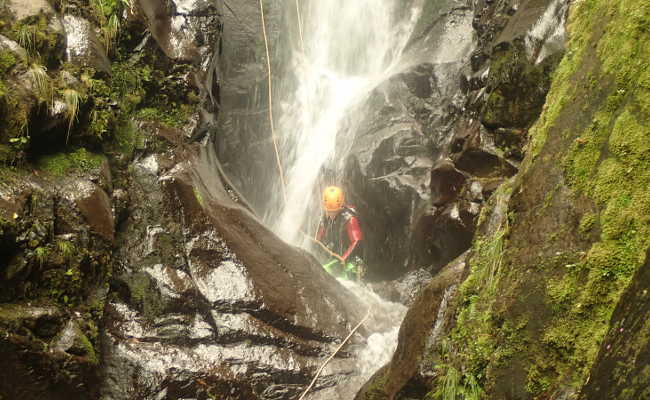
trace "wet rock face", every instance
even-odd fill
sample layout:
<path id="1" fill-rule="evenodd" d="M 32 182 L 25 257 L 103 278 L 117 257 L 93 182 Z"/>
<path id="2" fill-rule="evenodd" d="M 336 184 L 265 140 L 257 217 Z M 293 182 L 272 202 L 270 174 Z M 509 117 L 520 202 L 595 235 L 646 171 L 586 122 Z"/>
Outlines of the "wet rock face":
<path id="1" fill-rule="evenodd" d="M 225 171 L 260 216 L 264 215 L 273 195 L 273 187 L 259 182 L 272 182 L 277 176 L 277 168 L 270 133 L 268 110 L 268 78 L 260 9 L 258 0 L 241 0 L 234 2 L 220 3 L 220 11 L 223 16 L 223 43 L 218 62 L 221 106 L 217 123 L 219 133 L 214 144 Z M 264 2 L 266 29 L 271 53 L 273 74 L 276 78 L 280 73 L 278 66 L 283 49 L 277 48 L 279 35 L 288 27 L 281 25 L 281 11 L 284 6 L 282 2 Z M 241 158 L 240 154 L 249 154 Z"/>
<path id="2" fill-rule="evenodd" d="M 449 19 L 461 24 L 465 14 L 477 34 L 476 47 L 460 57 L 437 64 L 421 64 L 382 85 L 370 102 L 374 115 L 369 116 L 357 138 L 346 172 L 360 214 L 371 232 L 366 243 L 368 263 L 381 278 L 391 278 L 408 270 L 427 267 L 435 271 L 469 248 L 481 204 L 500 183 L 517 172 L 527 138 L 527 130 L 539 115 L 549 87 L 550 75 L 561 55 L 567 2 L 545 0 L 519 1 L 476 1 L 473 9 L 452 8 L 448 15 L 439 10 L 433 14 L 425 7 L 423 18 L 439 16 L 436 23 L 453 32 L 444 22 Z M 435 48 L 436 44 L 430 37 L 436 26 L 422 22 L 416 30 L 416 38 Z"/>
<path id="3" fill-rule="evenodd" d="M 452 125 L 462 103 L 462 97 L 457 97 L 459 82 L 448 78 L 463 65 L 460 59 L 450 63 L 437 65 L 422 64 L 395 77 L 379 87 L 371 96 L 368 102 L 372 111 L 362 125 L 362 131 L 358 133 L 346 166 L 346 179 L 351 192 L 351 201 L 356 205 L 366 232 L 365 255 L 370 270 L 369 279 L 385 279 L 394 278 L 409 270 L 429 266 L 420 264 L 413 257 L 413 238 L 415 225 L 419 224 L 418 216 L 431 209 L 431 172 L 434 162 L 433 152 L 442 151 L 445 133 Z"/>
<path id="4" fill-rule="evenodd" d="M 151 395 L 166 398 L 222 396 L 235 399 L 294 399 L 309 381 L 311 372 L 321 363 L 320 355 L 331 350 L 334 340 L 345 336 L 352 324 L 362 317 L 353 306 L 356 300 L 348 296 L 313 258 L 281 241 L 258 222 L 231 190 L 215 182 L 213 156 L 204 149 L 195 148 L 186 153 L 190 161 L 176 163 L 166 154 L 150 155 L 133 165 L 133 182 L 128 188 L 131 207 L 118 239 L 120 249 L 115 257 L 120 269 L 111 283 L 111 295 L 106 309 L 103 358 L 107 378 L 101 388 L 105 399 L 144 398 Z M 344 356 L 327 369 L 322 379 L 321 389 L 334 385 L 335 380 L 356 372 Z"/>
<path id="5" fill-rule="evenodd" d="M 487 98 L 481 113 L 481 122 L 489 129 L 502 129 L 501 136 L 505 133 L 522 134 L 522 130 L 527 129 L 538 117 L 545 100 L 545 96 L 550 87 L 550 74 L 559 60 L 557 52 L 555 57 L 548 58 L 545 62 L 539 65 L 533 63 L 529 60 L 525 46 L 521 39 L 513 43 L 503 43 L 496 47 L 492 55 L 493 59 L 487 81 Z"/>
<path id="6" fill-rule="evenodd" d="M 66 35 L 66 53 L 67 61 L 76 64 L 95 68 L 97 70 L 110 73 L 111 69 L 110 62 L 106 54 L 106 50 L 95 33 L 93 25 L 88 21 L 82 18 L 67 14 L 64 18 L 64 23 Z"/>
<path id="7" fill-rule="evenodd" d="M 96 353 L 102 306 L 102 287 L 110 270 L 112 239 L 112 211 L 105 192 L 89 180 L 91 176 L 83 178 L 70 178 L 61 182 L 33 177 L 21 177 L 19 181 L 11 179 L 0 186 L 0 309 L 0 358 L 3 366 L 0 370 L 0 395 L 10 398 L 94 399 L 98 396 L 98 357 Z"/>
<path id="8" fill-rule="evenodd" d="M 80 178 L 58 182 L 26 177 L 21 181 L 0 188 L 0 204 L 2 208 L 2 259 L 7 263 L 0 280 L 0 297 L 4 302 L 16 299 L 35 299 L 44 295 L 63 302 L 73 304 L 82 303 L 102 281 L 107 274 L 113 235 L 113 217 L 110 203 L 105 192 L 89 180 Z"/>
<path id="9" fill-rule="evenodd" d="M 220 30 L 222 21 L 219 17 L 221 13 L 212 2 L 204 0 L 140 0 L 139 4 L 147 22 L 147 25 L 156 41 L 169 58 L 176 61 L 200 63 L 212 56 L 214 47 L 219 41 Z"/>

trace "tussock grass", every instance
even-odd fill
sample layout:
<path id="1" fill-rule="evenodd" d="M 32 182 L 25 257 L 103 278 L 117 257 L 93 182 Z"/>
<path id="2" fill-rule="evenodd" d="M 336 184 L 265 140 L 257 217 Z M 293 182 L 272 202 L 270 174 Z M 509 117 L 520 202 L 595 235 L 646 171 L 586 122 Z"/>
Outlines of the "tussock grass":
<path id="1" fill-rule="evenodd" d="M 48 76 L 46 67 L 37 63 L 33 63 L 30 67 L 28 72 L 31 79 L 34 85 L 34 90 L 38 97 L 43 101 L 48 104 L 52 104 L 54 95 L 54 86 L 51 78 Z"/>
<path id="2" fill-rule="evenodd" d="M 63 95 L 64 101 L 67 107 L 66 110 L 66 114 L 68 121 L 68 131 L 66 137 L 66 145 L 68 141 L 71 129 L 74 124 L 77 120 L 80 106 L 82 99 L 81 94 L 76 90 L 68 88 L 63 90 Z"/>

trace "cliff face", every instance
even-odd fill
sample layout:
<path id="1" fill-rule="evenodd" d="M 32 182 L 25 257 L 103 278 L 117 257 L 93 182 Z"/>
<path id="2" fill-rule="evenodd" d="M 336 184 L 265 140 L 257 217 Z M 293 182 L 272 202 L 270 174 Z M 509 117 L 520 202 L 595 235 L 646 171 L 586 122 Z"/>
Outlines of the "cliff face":
<path id="1" fill-rule="evenodd" d="M 230 398 L 294 399 L 309 382 L 322 359 L 361 317 L 355 302 L 310 256 L 280 241 L 260 223 L 236 186 L 241 186 L 256 208 L 264 209 L 271 186 L 257 187 L 274 171 L 266 127 L 265 79 L 258 1 L 29 1 L 0 2 L 0 398 L 43 399 Z M 345 177 L 356 189 L 350 194 L 368 225 L 368 256 L 377 277 L 390 277 L 424 266 L 435 277 L 414 301 L 403 324 L 396 354 L 359 393 L 358 399 L 641 399 L 650 396 L 648 251 L 650 247 L 650 7 L 645 0 L 587 0 L 571 2 L 566 39 L 564 28 L 569 2 L 559 0 L 427 1 L 409 48 L 425 60 L 382 83 L 370 96 L 376 113 L 368 115 L 346 166 Z M 333 361 L 317 384 L 316 399 L 334 397 L 338 383 L 358 374 L 346 351 Z M 463 33 L 463 48 L 436 59 L 434 49 L 443 33 L 454 27 Z M 267 3 L 270 41 L 280 40 L 281 6 Z M 236 178 L 234 186 L 223 172 L 217 154 Z"/>
<path id="2" fill-rule="evenodd" d="M 467 266 L 456 296 L 445 308 L 442 334 L 431 329 L 432 318 L 424 318 L 425 331 L 408 328 L 421 318 L 418 307 L 430 307 L 434 315 L 441 309 L 440 295 L 430 297 L 426 289 L 407 315 L 400 334 L 401 342 L 391 364 L 378 373 L 359 398 L 409 398 L 413 395 L 436 399 L 475 398 L 522 399 L 562 398 L 601 399 L 634 399 L 647 397 L 650 378 L 647 373 L 648 344 L 647 293 L 647 254 L 650 246 L 648 158 L 650 154 L 648 124 L 650 105 L 649 33 L 650 7 L 645 1 L 595 1 L 577 2 L 571 5 L 566 53 L 551 78 L 551 86 L 541 115 L 529 131 L 521 170 L 497 190 L 481 213 L 478 231 L 467 258 Z M 435 290 L 441 278 L 434 278 L 429 290 Z M 441 271 L 452 271 L 458 264 L 451 264 Z M 412 372 L 404 375 L 405 361 Z M 483 112 L 485 125 L 492 120 Z"/>

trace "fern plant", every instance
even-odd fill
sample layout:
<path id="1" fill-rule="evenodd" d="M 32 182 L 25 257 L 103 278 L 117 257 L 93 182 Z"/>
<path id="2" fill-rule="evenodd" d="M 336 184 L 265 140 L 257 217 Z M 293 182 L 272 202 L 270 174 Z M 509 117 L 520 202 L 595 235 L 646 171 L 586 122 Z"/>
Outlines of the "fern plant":
<path id="1" fill-rule="evenodd" d="M 443 363 L 435 368 L 445 371 L 441 377 L 442 382 L 435 391 L 428 394 L 425 398 L 427 400 L 481 400 L 483 392 L 475 376 L 470 373 L 462 373 L 454 367 Z"/>
<path id="2" fill-rule="evenodd" d="M 58 250 L 64 258 L 64 259 L 68 260 L 73 257 L 72 256 L 75 249 L 74 245 L 70 242 L 65 240 L 62 240 L 57 242 L 57 248 Z"/>
<path id="3" fill-rule="evenodd" d="M 35 257 L 40 266 L 42 267 L 47 259 L 48 253 L 48 252 L 47 248 L 43 247 L 37 247 L 34 252 Z"/>

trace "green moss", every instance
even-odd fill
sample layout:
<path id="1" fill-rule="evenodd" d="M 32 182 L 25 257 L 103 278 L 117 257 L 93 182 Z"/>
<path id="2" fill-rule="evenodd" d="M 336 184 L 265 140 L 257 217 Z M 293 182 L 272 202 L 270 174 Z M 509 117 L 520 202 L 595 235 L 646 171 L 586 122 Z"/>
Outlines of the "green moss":
<path id="1" fill-rule="evenodd" d="M 17 61 L 14 55 L 10 51 L 6 50 L 0 50 L 0 78 L 3 78 L 12 67 L 16 65 Z"/>
<path id="2" fill-rule="evenodd" d="M 593 213 L 586 213 L 582 218 L 580 222 L 579 228 L 579 232 L 583 234 L 584 235 L 586 235 L 591 232 L 595 225 L 597 221 L 597 216 Z"/>
<path id="3" fill-rule="evenodd" d="M 48 155 L 43 157 L 37 161 L 37 166 L 41 169 L 57 176 L 62 176 L 68 173 L 75 172 L 82 172 L 95 169 L 100 168 L 105 159 L 105 156 L 93 154 L 82 148 L 70 153 L 59 153 L 52 155 Z"/>
<path id="4" fill-rule="evenodd" d="M 557 57 L 553 57 L 539 65 L 533 65 L 528 60 L 526 49 L 517 45 L 512 45 L 509 49 L 493 53 L 487 85 L 490 92 L 482 112 L 481 121 L 489 128 L 528 128 L 538 116 L 544 102 L 544 98 L 549 86 L 551 72 L 557 62 Z"/>
<path id="5" fill-rule="evenodd" d="M 91 363 L 96 364 L 100 364 L 94 346 L 85 334 L 78 329 L 77 336 L 77 340 L 85 355 Z"/>
<path id="6" fill-rule="evenodd" d="M 144 120 L 154 121 L 159 122 L 170 127 L 181 128 L 187 124 L 189 116 L 191 115 L 189 106 L 181 105 L 176 108 L 146 108 L 142 109 L 137 113 L 137 117 Z"/>

